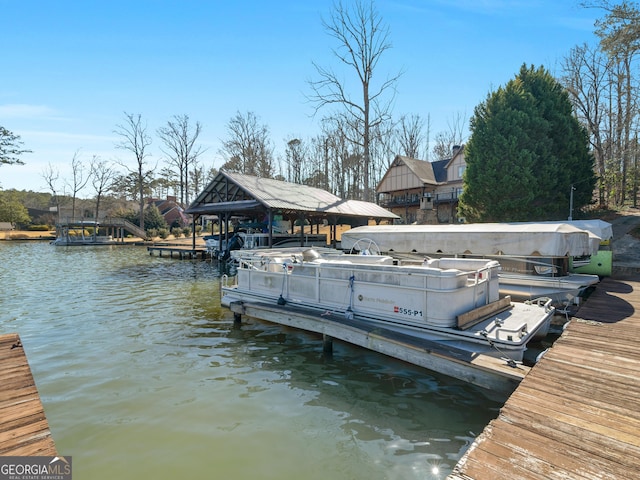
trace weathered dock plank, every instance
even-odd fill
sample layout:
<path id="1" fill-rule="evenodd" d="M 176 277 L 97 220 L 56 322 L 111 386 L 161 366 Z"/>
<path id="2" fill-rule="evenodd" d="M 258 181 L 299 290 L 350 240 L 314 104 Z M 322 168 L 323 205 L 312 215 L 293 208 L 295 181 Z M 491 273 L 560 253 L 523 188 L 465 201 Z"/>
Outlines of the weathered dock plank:
<path id="1" fill-rule="evenodd" d="M 53 456 L 57 454 L 55 444 L 52 438 L 41 401 L 20 339 L 17 334 L 0 335 L 0 414 L 0 456 Z"/>
<path id="2" fill-rule="evenodd" d="M 491 422 L 466 453 L 448 478 L 452 480 L 499 479 L 517 480 L 544 479 L 636 479 L 640 448 L 640 378 L 640 276 L 624 280 L 604 279 L 582 306 L 561 337 L 523 380 L 501 410 L 498 417 Z"/>

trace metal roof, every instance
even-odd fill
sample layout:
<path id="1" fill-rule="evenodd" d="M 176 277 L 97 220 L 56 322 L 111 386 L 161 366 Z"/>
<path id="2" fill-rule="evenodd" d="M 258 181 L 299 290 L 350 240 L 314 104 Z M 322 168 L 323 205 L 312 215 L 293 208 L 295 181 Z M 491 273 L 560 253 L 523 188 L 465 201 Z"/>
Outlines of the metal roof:
<path id="1" fill-rule="evenodd" d="M 234 172 L 220 171 L 214 179 L 198 196 L 188 208 L 186 213 L 205 214 L 214 214 L 218 212 L 239 212 L 251 210 L 266 209 L 281 211 L 314 213 L 325 216 L 333 215 L 374 218 L 399 218 L 398 216 L 374 203 L 352 200 L 343 200 L 329 192 L 313 187 L 271 179 L 261 178 Z"/>

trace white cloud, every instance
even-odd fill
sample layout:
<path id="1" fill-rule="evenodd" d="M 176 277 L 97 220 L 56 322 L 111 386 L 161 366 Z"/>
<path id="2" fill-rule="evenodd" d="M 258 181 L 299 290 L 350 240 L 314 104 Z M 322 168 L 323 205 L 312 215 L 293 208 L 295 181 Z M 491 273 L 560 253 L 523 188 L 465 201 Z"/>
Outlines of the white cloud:
<path id="1" fill-rule="evenodd" d="M 8 104 L 4 105 L 0 105 L 0 118 L 32 118 L 51 117 L 55 115 L 55 111 L 45 105 L 14 104 Z"/>
<path id="2" fill-rule="evenodd" d="M 95 144 L 103 142 L 112 145 L 118 140 L 118 137 L 114 135 L 101 135 L 81 133 L 73 133 L 57 131 L 29 130 L 21 130 L 19 134 L 23 136 L 23 140 L 28 137 L 36 141 L 45 141 L 60 144 L 87 144 L 85 143 Z"/>

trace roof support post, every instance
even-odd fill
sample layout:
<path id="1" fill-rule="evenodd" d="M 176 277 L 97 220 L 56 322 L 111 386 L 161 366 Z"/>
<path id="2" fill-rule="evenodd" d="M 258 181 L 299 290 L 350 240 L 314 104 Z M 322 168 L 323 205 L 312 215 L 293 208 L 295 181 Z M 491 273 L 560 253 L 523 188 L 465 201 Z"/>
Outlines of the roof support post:
<path id="1" fill-rule="evenodd" d="M 268 210 L 268 242 L 269 248 L 271 248 L 273 244 L 273 211 L 270 207 Z"/>
<path id="2" fill-rule="evenodd" d="M 304 213 L 300 212 L 298 215 L 298 219 L 300 223 L 300 246 L 303 247 L 304 245 L 304 226 L 305 220 Z"/>
<path id="3" fill-rule="evenodd" d="M 333 248 L 337 248 L 337 216 L 331 216 L 329 217 L 328 217 L 330 228 L 330 243 Z"/>
<path id="4" fill-rule="evenodd" d="M 192 250 L 195 251 L 196 245 L 196 220 L 200 218 L 200 215 L 196 214 L 192 214 Z"/>
<path id="5" fill-rule="evenodd" d="M 229 220 L 229 212 L 225 212 L 227 213 L 223 213 L 224 223 L 224 233 L 226 244 L 227 245 L 229 245 L 229 236 L 228 232 L 229 226 L 228 224 Z M 220 243 L 220 252 L 222 252 L 222 223 L 220 226 L 220 233 L 219 237 Z"/>

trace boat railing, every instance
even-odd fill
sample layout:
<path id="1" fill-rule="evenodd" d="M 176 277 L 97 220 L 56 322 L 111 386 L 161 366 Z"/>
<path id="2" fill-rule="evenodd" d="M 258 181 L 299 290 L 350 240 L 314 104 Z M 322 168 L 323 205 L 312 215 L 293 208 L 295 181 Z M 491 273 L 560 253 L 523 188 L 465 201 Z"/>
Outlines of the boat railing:
<path id="1" fill-rule="evenodd" d="M 498 277 L 492 274 L 492 269 L 497 268 L 499 262 L 491 261 L 481 268 L 442 268 L 416 264 L 406 265 L 395 265 L 379 263 L 361 263 L 354 261 L 335 259 L 330 260 L 320 259 L 313 261 L 303 261 L 302 255 L 258 255 L 250 254 L 237 256 L 239 271 L 243 271 L 250 275 L 254 272 L 261 274 L 291 275 L 302 268 L 305 273 L 300 272 L 303 276 L 314 275 L 311 271 L 305 269 L 310 267 L 314 270 L 316 276 L 321 275 L 322 268 L 329 268 L 334 271 L 339 270 L 354 272 L 354 268 L 364 272 L 373 270 L 401 274 L 420 274 L 447 279 L 446 286 L 442 284 L 437 287 L 431 287 L 426 284 L 419 286 L 404 286 L 409 289 L 420 289 L 426 291 L 437 291 L 441 293 L 458 290 L 464 286 L 476 288 Z M 459 267 L 463 267 L 468 263 L 475 262 L 477 267 L 478 260 L 462 259 L 464 264 Z M 487 291 L 487 302 L 490 297 L 489 291 Z M 361 259 L 365 257 L 355 256 Z"/>
<path id="2" fill-rule="evenodd" d="M 521 339 L 525 337 L 528 333 L 528 327 L 526 321 L 516 327 L 508 328 L 503 326 L 499 326 L 496 330 L 496 339 L 503 340 L 513 341 L 513 335 L 517 335 Z M 506 338 L 502 338 L 500 334 L 506 334 Z"/>
<path id="3" fill-rule="evenodd" d="M 471 280 L 474 285 L 488 281 L 491 277 L 491 269 L 496 268 L 495 264 L 494 266 L 486 266 L 484 267 L 469 273 L 468 276 Z"/>

